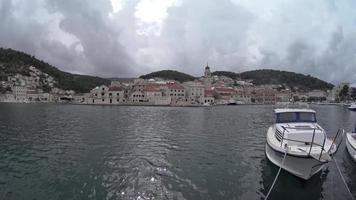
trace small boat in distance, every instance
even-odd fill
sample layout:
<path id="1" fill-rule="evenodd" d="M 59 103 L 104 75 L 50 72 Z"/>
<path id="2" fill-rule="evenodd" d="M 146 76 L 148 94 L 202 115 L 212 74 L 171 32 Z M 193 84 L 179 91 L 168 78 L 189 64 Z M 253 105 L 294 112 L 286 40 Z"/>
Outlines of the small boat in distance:
<path id="1" fill-rule="evenodd" d="M 356 161 L 356 133 L 348 133 L 346 135 L 346 146 L 349 153 L 353 160 Z M 356 132 L 356 130 L 354 131 Z"/>
<path id="2" fill-rule="evenodd" d="M 227 104 L 228 105 L 237 105 L 236 101 L 234 99 L 230 99 Z"/>
<path id="3" fill-rule="evenodd" d="M 326 163 L 332 160 L 332 157 L 337 150 L 336 140 L 339 134 L 344 134 L 344 130 L 339 130 L 334 139 L 329 139 L 324 129 L 317 123 L 315 111 L 310 109 L 292 108 L 282 108 L 280 109 L 275 109 L 276 122 L 271 126 L 270 126 L 267 132 L 266 151 L 266 156 L 271 162 L 294 175 L 303 179 L 307 180 L 322 169 Z"/>
<path id="4" fill-rule="evenodd" d="M 356 103 L 353 103 L 347 108 L 352 111 L 356 111 Z"/>

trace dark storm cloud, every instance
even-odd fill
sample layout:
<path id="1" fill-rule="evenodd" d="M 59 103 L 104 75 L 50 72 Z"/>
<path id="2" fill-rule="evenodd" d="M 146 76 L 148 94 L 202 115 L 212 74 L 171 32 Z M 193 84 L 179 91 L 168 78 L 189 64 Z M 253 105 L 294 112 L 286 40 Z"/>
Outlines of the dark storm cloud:
<path id="1" fill-rule="evenodd" d="M 110 0 L 91 0 L 87 1 L 77 0 L 0 0 L 0 45 L 25 51 L 51 63 L 66 71 L 104 76 L 135 76 L 155 70 L 171 68 L 201 76 L 203 66 L 208 62 L 214 70 L 227 70 L 240 71 L 261 68 L 270 68 L 294 71 L 313 75 L 332 82 L 356 80 L 356 47 L 355 2 L 345 1 L 304 0 L 287 2 L 280 0 L 264 2 L 245 0 L 179 0 L 167 9 L 166 16 L 157 22 L 147 21 L 137 16 L 138 5 L 144 0 L 114 0 L 121 2 L 121 10 L 114 13 Z M 155 5 L 163 5 L 162 1 Z M 149 2 L 145 6 L 153 4 Z"/>
<path id="2" fill-rule="evenodd" d="M 288 69 L 293 70 L 293 69 L 308 74 L 313 74 L 328 80 L 332 82 L 337 83 L 344 80 L 353 82 L 356 78 L 356 57 L 355 59 L 356 51 L 356 36 L 352 35 L 344 35 L 342 27 L 338 27 L 331 35 L 331 37 L 325 49 L 322 49 L 318 55 L 315 47 L 305 42 L 307 40 L 298 40 L 291 44 L 288 48 L 286 59 L 285 66 L 289 66 Z"/>
<path id="3" fill-rule="evenodd" d="M 125 76 L 132 74 L 135 66 L 134 62 L 126 52 L 125 48 L 118 41 L 119 32 L 118 32 L 111 28 L 109 23 L 107 23 L 108 14 L 111 10 L 111 5 L 109 1 L 100 2 L 96 1 L 89 1 L 73 0 L 69 1 L 55 0 L 48 1 L 49 8 L 54 12 L 58 12 L 62 14 L 63 18 L 60 23 L 60 28 L 65 31 L 77 37 L 78 38 L 83 49 L 83 53 L 90 63 L 95 66 L 93 73 L 112 77 L 118 75 Z"/>
<path id="4" fill-rule="evenodd" d="M 165 42 L 163 47 L 169 50 L 170 56 L 168 63 L 176 66 L 183 70 L 190 66 L 189 71 L 201 75 L 203 66 L 207 61 L 213 65 L 217 65 L 223 67 L 219 69 L 226 69 L 235 65 L 241 65 L 244 61 L 243 53 L 247 31 L 254 17 L 251 13 L 242 7 L 234 4 L 228 0 L 222 0 L 217 3 L 213 0 L 197 0 L 193 1 L 184 1 L 180 7 L 173 7 L 168 10 L 168 16 L 164 23 L 161 37 Z"/>
<path id="5" fill-rule="evenodd" d="M 33 41 L 39 41 L 39 38 L 46 34 L 46 26 L 40 24 L 35 21 L 26 18 L 22 19 L 22 16 L 16 16 L 15 14 L 16 10 L 17 12 L 16 5 L 11 1 L 2 0 L 4 1 L 0 1 L 0 24 L 1 28 L 0 29 L 0 45 L 4 47 L 10 47 L 20 49 L 29 52 L 35 52 L 38 47 L 38 42 Z M 27 10 L 23 10 L 24 15 L 28 15 L 32 14 Z"/>

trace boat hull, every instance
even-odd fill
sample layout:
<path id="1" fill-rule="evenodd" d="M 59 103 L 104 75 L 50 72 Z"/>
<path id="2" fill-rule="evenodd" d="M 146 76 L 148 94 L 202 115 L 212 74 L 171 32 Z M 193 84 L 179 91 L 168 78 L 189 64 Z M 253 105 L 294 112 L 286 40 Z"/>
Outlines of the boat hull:
<path id="1" fill-rule="evenodd" d="M 353 160 L 356 162 L 356 148 L 352 145 L 350 140 L 352 139 L 350 134 L 348 132 L 346 139 L 346 146 L 349 153 Z"/>
<path id="2" fill-rule="evenodd" d="M 270 147 L 268 143 L 266 145 L 266 155 L 269 161 L 285 170 L 294 175 L 305 180 L 306 180 L 310 179 L 313 175 L 319 172 L 323 167 L 323 163 L 311 157 L 301 157 L 293 155 L 291 155 L 287 153 L 285 160 L 282 167 L 283 156 L 284 158 L 284 153 L 282 152 L 277 151 L 271 147 Z"/>

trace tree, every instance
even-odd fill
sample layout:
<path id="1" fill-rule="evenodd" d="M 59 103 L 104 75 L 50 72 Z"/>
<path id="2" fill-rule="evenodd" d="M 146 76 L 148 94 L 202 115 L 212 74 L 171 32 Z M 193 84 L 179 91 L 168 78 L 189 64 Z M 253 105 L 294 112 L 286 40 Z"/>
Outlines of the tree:
<path id="1" fill-rule="evenodd" d="M 352 87 L 351 90 L 351 94 L 350 95 L 352 99 L 352 100 L 356 100 L 356 88 Z"/>
<path id="2" fill-rule="evenodd" d="M 340 100 L 343 101 L 347 100 L 349 96 L 349 86 L 347 85 L 345 85 L 340 92 L 339 95 Z"/>

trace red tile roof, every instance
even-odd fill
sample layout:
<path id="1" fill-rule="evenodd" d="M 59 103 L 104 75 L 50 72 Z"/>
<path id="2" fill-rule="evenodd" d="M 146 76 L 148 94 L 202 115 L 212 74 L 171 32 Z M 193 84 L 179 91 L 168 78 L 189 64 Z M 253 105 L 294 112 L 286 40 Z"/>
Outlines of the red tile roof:
<path id="1" fill-rule="evenodd" d="M 113 87 L 109 87 L 109 91 L 123 91 L 124 89 L 122 87 L 114 86 Z"/>
<path id="2" fill-rule="evenodd" d="M 169 89 L 177 89 L 184 90 L 184 87 L 181 85 L 177 83 L 168 83 L 167 86 Z"/>
<path id="3" fill-rule="evenodd" d="M 156 84 L 149 84 L 145 86 L 144 91 L 147 92 L 159 92 L 160 90 L 160 88 L 158 88 L 162 85 Z"/>
<path id="4" fill-rule="evenodd" d="M 205 97 L 213 96 L 214 95 L 214 91 L 209 89 L 205 89 L 204 92 Z"/>

